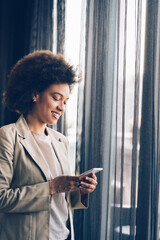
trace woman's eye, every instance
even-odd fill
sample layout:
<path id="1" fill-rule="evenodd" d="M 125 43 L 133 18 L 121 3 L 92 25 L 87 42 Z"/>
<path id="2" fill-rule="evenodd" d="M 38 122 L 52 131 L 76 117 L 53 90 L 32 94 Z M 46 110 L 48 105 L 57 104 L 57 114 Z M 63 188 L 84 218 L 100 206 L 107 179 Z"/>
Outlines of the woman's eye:
<path id="1" fill-rule="evenodd" d="M 53 96 L 53 98 L 55 101 L 59 101 L 59 99 L 57 97 Z"/>

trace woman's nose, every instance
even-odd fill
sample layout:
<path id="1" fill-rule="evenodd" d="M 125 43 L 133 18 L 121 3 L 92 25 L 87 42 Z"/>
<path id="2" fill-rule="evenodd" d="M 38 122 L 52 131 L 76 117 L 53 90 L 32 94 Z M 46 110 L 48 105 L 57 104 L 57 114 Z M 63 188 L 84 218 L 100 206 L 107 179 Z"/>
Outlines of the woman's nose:
<path id="1" fill-rule="evenodd" d="M 59 102 L 58 107 L 57 105 L 58 110 L 62 112 L 62 114 L 65 110 L 65 106 L 63 102 Z"/>

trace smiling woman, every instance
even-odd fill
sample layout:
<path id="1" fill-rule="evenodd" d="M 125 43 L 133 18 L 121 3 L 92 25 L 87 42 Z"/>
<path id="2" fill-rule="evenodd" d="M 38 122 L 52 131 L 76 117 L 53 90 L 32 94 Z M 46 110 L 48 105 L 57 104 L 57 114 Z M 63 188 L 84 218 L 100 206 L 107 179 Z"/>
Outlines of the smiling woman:
<path id="1" fill-rule="evenodd" d="M 19 113 L 26 114 L 32 108 L 33 104 L 33 98 L 37 93 L 39 94 L 45 91 L 50 85 L 54 84 L 67 83 L 70 89 L 75 82 L 75 73 L 72 66 L 67 63 L 61 54 L 54 55 L 49 51 L 36 51 L 36 52 L 29 54 L 17 62 L 11 71 L 9 77 L 9 81 L 6 92 L 4 95 L 4 100 L 6 104 L 11 110 L 21 112 Z"/>
<path id="2" fill-rule="evenodd" d="M 71 215 L 71 208 L 88 208 L 88 194 L 95 190 L 97 183 L 97 177 L 93 174 L 86 176 L 71 176 L 69 156 L 68 155 L 68 140 L 60 133 L 48 127 L 47 124 L 51 125 L 55 125 L 60 117 L 65 112 L 65 106 L 69 98 L 71 88 L 75 81 L 75 74 L 72 67 L 65 60 L 62 55 L 55 55 L 49 51 L 37 51 L 26 56 L 17 62 L 10 73 L 8 86 L 4 96 L 4 102 L 10 109 L 21 114 L 17 122 L 0 128 L 0 212 L 1 216 L 0 221 L 0 239 L 6 240 L 10 239 L 14 240 L 18 239 L 47 240 L 51 239 L 58 240 L 70 239 L 74 239 L 73 226 L 71 221 L 71 230 L 68 226 L 68 215 Z"/>
<path id="3" fill-rule="evenodd" d="M 66 82 L 61 84 L 53 84 L 48 87 L 45 91 L 39 94 L 37 94 L 33 97 L 34 101 L 35 104 L 33 104 L 32 109 L 29 113 L 26 118 L 28 124 L 30 128 L 31 129 L 36 132 L 38 129 L 42 129 L 41 133 L 44 134 L 45 124 L 54 125 L 58 122 L 57 121 L 64 112 L 65 110 L 65 106 L 69 98 L 69 92 L 70 94 L 69 86 Z"/>

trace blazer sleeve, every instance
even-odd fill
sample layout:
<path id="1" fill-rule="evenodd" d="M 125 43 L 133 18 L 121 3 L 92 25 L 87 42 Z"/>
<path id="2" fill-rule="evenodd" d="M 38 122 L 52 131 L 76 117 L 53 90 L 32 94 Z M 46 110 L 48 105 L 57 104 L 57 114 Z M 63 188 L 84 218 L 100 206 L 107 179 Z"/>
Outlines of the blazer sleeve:
<path id="1" fill-rule="evenodd" d="M 89 204 L 89 194 L 81 195 L 80 191 L 78 188 L 76 191 L 72 191 L 67 194 L 67 198 L 70 208 L 75 209 L 84 209 L 88 208 Z M 63 136 L 63 138 L 66 144 L 65 143 L 67 152 L 68 165 L 69 163 L 69 143 L 65 136 L 64 137 L 61 133 L 61 136 Z M 75 175 L 75 173 L 70 171 L 69 175 Z"/>
<path id="2" fill-rule="evenodd" d="M 6 212 L 10 213 L 14 212 L 18 213 L 27 212 L 35 212 L 44 210 L 48 210 L 50 205 L 51 200 L 51 196 L 49 194 L 49 183 L 47 182 L 36 184 L 24 186 L 15 187 L 15 188 L 11 187 L 12 180 L 14 177 L 14 172 L 13 163 L 14 155 L 15 139 L 16 137 L 13 128 L 8 130 L 5 128 L 1 128 L 0 131 L 0 212 Z"/>

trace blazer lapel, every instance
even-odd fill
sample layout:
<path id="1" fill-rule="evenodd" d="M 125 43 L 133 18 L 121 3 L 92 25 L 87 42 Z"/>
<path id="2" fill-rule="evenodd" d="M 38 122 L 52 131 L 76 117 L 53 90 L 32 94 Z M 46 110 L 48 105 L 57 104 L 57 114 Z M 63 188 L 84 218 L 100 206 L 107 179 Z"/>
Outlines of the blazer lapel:
<path id="1" fill-rule="evenodd" d="M 43 173 L 46 179 L 46 180 L 50 180 L 50 172 L 47 164 L 43 156 L 39 147 L 34 139 L 34 138 L 31 133 L 25 120 L 22 116 L 21 116 L 17 122 L 16 121 L 16 126 L 18 130 L 19 138 L 20 136 L 20 141 L 23 146 L 29 154 L 33 160 L 39 167 Z"/>
<path id="2" fill-rule="evenodd" d="M 60 163 L 62 170 L 63 174 L 65 175 L 69 175 L 70 173 L 70 168 L 68 156 L 68 153 L 64 142 L 62 142 L 61 138 L 58 138 L 54 136 L 54 132 L 52 131 L 48 128 L 49 129 L 47 129 L 50 136 L 51 137 L 52 145 L 55 151 L 57 157 Z"/>

